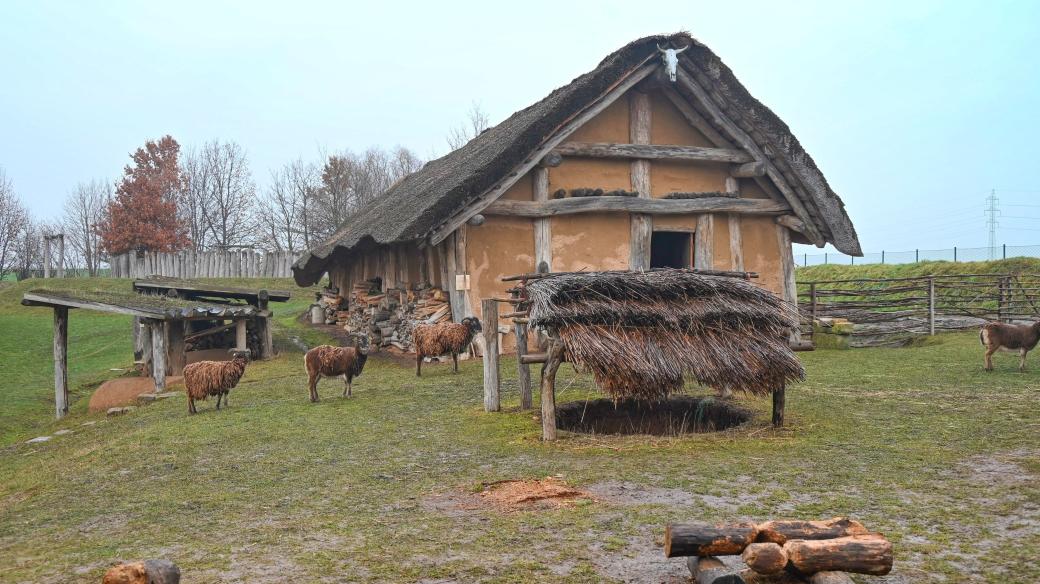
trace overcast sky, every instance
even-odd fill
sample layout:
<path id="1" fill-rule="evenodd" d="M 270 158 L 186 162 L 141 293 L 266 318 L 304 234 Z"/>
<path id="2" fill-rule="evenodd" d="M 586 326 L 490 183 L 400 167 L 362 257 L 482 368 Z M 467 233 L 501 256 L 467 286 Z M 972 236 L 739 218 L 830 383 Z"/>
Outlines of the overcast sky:
<path id="1" fill-rule="evenodd" d="M 345 2 L 40 2 L 0 3 L 0 164 L 24 201 L 42 218 L 58 215 L 64 197 L 77 182 L 98 178 L 115 181 L 133 149 L 168 132 L 185 146 L 212 139 L 235 140 L 246 148 L 257 183 L 266 185 L 270 170 L 298 157 L 317 159 L 319 150 L 363 149 L 371 145 L 405 145 L 425 157 L 446 153 L 445 135 L 476 101 L 496 123 L 596 65 L 605 55 L 640 36 L 686 29 L 710 47 L 731 67 L 750 92 L 786 121 L 842 197 L 866 251 L 986 245 L 985 198 L 995 188 L 1003 211 L 998 240 L 1011 244 L 1040 244 L 1040 147 L 1040 2 L 713 2 L 396 2 L 350 6 Z"/>

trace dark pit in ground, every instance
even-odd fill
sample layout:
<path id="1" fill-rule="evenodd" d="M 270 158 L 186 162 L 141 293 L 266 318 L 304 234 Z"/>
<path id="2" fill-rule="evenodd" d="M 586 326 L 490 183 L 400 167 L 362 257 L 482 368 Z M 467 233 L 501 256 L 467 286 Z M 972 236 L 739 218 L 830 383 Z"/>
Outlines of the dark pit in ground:
<path id="1" fill-rule="evenodd" d="M 723 400 L 711 397 L 699 398 L 684 396 L 675 396 L 662 401 L 626 400 L 615 402 L 610 399 L 600 399 L 562 404 L 557 409 L 557 427 L 562 430 L 592 434 L 643 434 L 665 436 L 675 436 L 690 433 L 715 432 L 743 424 L 751 419 L 751 412 Z"/>

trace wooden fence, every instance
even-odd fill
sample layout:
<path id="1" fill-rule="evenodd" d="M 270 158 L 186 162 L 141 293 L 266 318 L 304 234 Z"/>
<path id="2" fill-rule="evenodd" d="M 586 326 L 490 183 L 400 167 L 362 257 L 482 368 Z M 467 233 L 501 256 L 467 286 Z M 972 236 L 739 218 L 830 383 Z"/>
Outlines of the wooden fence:
<path id="1" fill-rule="evenodd" d="M 155 275 L 179 278 L 260 278 L 264 277 L 279 278 L 292 277 L 291 266 L 301 254 L 285 252 L 258 252 L 254 250 L 241 250 L 237 251 L 223 251 L 127 254 L 116 255 L 110 259 L 111 277 L 140 278 Z"/>
<path id="2" fill-rule="evenodd" d="M 938 331 L 974 328 L 987 321 L 1012 321 L 1040 318 L 1040 275 L 1022 274 L 970 274 L 966 275 L 943 275 L 890 279 L 862 279 L 798 282 L 799 309 L 805 321 L 814 322 L 829 318 L 843 318 L 855 323 L 854 346 L 898 345 L 915 336 L 934 334 Z"/>

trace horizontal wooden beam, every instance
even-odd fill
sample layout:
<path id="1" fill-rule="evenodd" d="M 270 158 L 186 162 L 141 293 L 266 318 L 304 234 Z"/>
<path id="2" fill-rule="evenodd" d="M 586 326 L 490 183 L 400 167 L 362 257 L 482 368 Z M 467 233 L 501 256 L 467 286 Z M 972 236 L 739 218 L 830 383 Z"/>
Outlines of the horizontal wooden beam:
<path id="1" fill-rule="evenodd" d="M 754 160 L 750 155 L 740 150 L 732 149 L 676 145 L 599 143 L 583 142 L 567 142 L 559 145 L 555 151 L 565 156 L 601 158 L 644 159 L 652 160 L 659 159 L 697 161 L 728 163 L 745 163 Z"/>
<path id="2" fill-rule="evenodd" d="M 758 161 L 753 161 L 734 167 L 730 174 L 732 177 L 741 178 L 748 178 L 761 177 L 766 175 L 766 166 L 764 162 Z"/>
<path id="3" fill-rule="evenodd" d="M 794 215 L 781 215 L 775 218 L 776 223 L 787 228 L 800 233 L 804 233 L 806 231 L 804 222 Z"/>
<path id="4" fill-rule="evenodd" d="M 624 212 L 654 214 L 728 213 L 760 215 L 779 215 L 791 212 L 790 208 L 782 203 L 766 199 L 744 199 L 725 197 L 712 197 L 692 199 L 647 199 L 632 197 L 603 196 L 556 199 L 543 202 L 508 200 L 498 200 L 487 207 L 483 212 L 487 215 L 512 216 L 537 218 L 571 214 L 601 212 Z"/>

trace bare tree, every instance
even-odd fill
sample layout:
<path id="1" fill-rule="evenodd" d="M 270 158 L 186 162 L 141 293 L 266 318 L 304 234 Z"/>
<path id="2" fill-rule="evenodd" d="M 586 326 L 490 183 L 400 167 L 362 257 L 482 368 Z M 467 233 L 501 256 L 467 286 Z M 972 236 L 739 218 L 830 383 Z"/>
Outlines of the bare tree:
<path id="1" fill-rule="evenodd" d="M 458 125 L 450 129 L 446 140 L 449 146 L 452 151 L 459 149 L 474 138 L 490 127 L 489 119 L 478 103 L 474 101 L 467 113 L 467 119 Z"/>
<path id="2" fill-rule="evenodd" d="M 317 171 L 313 165 L 299 160 L 287 164 L 280 169 L 271 173 L 271 183 L 266 189 L 259 220 L 267 239 L 276 250 L 294 252 L 309 246 L 308 206 L 318 188 Z"/>
<path id="3" fill-rule="evenodd" d="M 18 252 L 18 242 L 29 221 L 29 214 L 15 195 L 13 187 L 4 170 L 0 167 L 0 279 L 10 272 L 16 263 Z"/>
<path id="4" fill-rule="evenodd" d="M 197 252 L 204 250 L 206 243 L 206 231 L 207 227 L 206 212 L 207 200 L 211 188 L 210 181 L 210 168 L 205 162 L 202 152 L 195 148 L 190 148 L 183 156 L 181 162 L 181 168 L 184 186 L 178 197 L 178 211 L 182 220 L 187 227 L 192 249 Z"/>
<path id="5" fill-rule="evenodd" d="M 65 201 L 61 229 L 64 233 L 67 246 L 67 260 L 70 265 L 76 267 L 83 266 L 91 277 L 97 277 L 102 260 L 102 243 L 97 227 L 104 219 L 108 201 L 112 195 L 107 181 L 95 180 L 88 183 L 80 183 Z"/>
<path id="6" fill-rule="evenodd" d="M 206 178 L 204 190 L 203 216 L 205 241 L 211 246 L 221 249 L 252 245 L 255 241 L 254 200 L 255 188 L 244 149 L 234 142 L 213 141 L 203 145 L 200 152 Z"/>
<path id="7" fill-rule="evenodd" d="M 22 280 L 41 273 L 43 269 L 42 235 L 43 231 L 40 225 L 28 216 L 14 243 L 14 259 L 13 270 L 16 274 L 17 279 Z"/>

